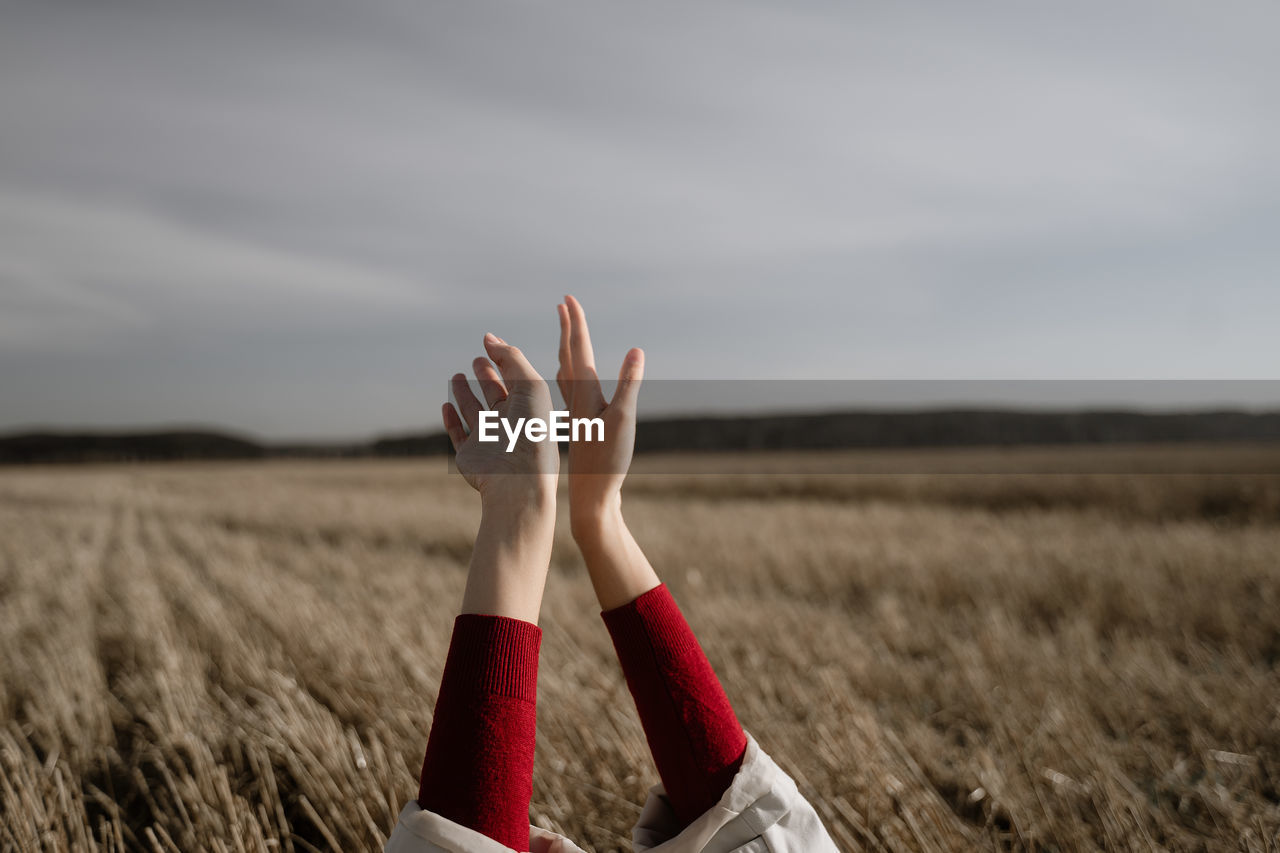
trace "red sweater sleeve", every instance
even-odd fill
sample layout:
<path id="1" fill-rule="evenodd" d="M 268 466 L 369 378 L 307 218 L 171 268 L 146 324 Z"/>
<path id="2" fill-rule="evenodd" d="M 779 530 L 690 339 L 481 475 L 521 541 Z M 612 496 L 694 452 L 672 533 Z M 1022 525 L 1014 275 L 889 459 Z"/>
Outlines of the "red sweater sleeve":
<path id="1" fill-rule="evenodd" d="M 529 805 L 531 797 L 536 723 L 536 681 L 541 629 L 531 623 L 504 617 L 463 614 L 456 618 L 423 764 L 418 801 L 419 806 L 479 832 L 517 851 L 529 850 Z"/>
<path id="2" fill-rule="evenodd" d="M 678 818 L 686 827 L 720 799 L 739 768 L 746 749 L 746 737 L 722 687 L 697 640 L 665 585 L 660 585 L 629 603 L 602 614 L 636 705 L 662 783 Z"/>

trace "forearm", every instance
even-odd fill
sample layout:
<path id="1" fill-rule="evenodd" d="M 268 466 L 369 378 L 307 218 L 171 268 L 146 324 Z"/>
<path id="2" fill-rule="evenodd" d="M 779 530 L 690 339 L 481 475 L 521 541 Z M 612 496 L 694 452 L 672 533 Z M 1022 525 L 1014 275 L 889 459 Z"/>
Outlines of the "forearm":
<path id="1" fill-rule="evenodd" d="M 490 495 L 482 494 L 482 517 L 473 552 L 461 612 L 455 624 L 423 763 L 418 803 L 423 808 L 475 830 L 515 850 L 528 850 L 528 815 L 536 733 L 536 686 L 540 629 L 536 626 L 554 531 L 555 481 L 535 475 L 521 476 Z"/>
<path id="2" fill-rule="evenodd" d="M 525 621 L 497 616 L 463 615 L 457 618 L 442 678 L 422 768 L 418 802 L 420 807 L 485 835 L 514 850 L 529 850 L 528 808 L 531 796 L 536 732 L 536 685 L 541 629 Z"/>
<path id="3" fill-rule="evenodd" d="M 620 500 L 616 498 L 603 507 L 586 510 L 574 509 L 572 532 L 582 554 L 601 609 L 607 611 L 631 602 L 660 584 L 660 579 L 629 530 L 622 516 Z"/>
<path id="4" fill-rule="evenodd" d="M 482 518 L 473 551 L 460 613 L 502 616 L 537 623 L 554 534 L 555 514 L 555 479 L 536 475 L 510 475 L 523 477 L 516 487 L 482 498 Z"/>
<path id="5" fill-rule="evenodd" d="M 746 749 L 746 737 L 730 703 L 704 652 L 666 587 L 659 585 L 632 601 L 602 614 L 636 705 L 655 764 L 674 810 L 682 825 L 688 825 L 718 801 L 732 783 Z"/>
<path id="6" fill-rule="evenodd" d="M 686 826 L 718 800 L 731 783 L 745 751 L 746 738 L 729 701 L 694 634 L 624 522 L 616 495 L 605 512 L 591 513 L 574 506 L 573 534 L 581 549 L 608 628 L 643 725 L 653 758 L 678 819 Z"/>

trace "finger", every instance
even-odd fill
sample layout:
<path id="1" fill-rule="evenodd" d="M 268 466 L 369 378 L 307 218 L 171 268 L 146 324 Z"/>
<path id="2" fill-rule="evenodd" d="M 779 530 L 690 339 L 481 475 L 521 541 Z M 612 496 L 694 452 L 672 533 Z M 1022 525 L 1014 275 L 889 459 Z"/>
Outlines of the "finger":
<path id="1" fill-rule="evenodd" d="M 452 376 L 451 385 L 458 411 L 469 431 L 475 431 L 478 423 L 478 414 L 481 408 L 479 401 L 472 391 L 464 374 L 459 373 Z"/>
<path id="2" fill-rule="evenodd" d="M 642 349 L 632 348 L 625 357 L 620 372 L 617 386 L 609 406 L 619 406 L 633 414 L 636 410 L 640 385 L 643 378 L 644 366 L 644 354 Z"/>
<path id="3" fill-rule="evenodd" d="M 556 383 L 566 407 L 572 407 L 572 368 L 571 345 L 571 329 L 568 309 L 565 304 L 561 303 L 556 305 L 560 327 L 560 334 L 558 356 L 559 368 L 556 374 Z"/>
<path id="4" fill-rule="evenodd" d="M 480 385 L 481 391 L 488 408 L 492 409 L 500 402 L 507 397 L 507 391 L 493 365 L 486 358 L 478 357 L 473 362 L 473 371 Z"/>
<path id="5" fill-rule="evenodd" d="M 563 401 L 567 407 L 572 407 L 572 384 L 571 380 L 566 379 L 563 371 L 558 371 L 556 377 L 557 386 Z"/>
<path id="6" fill-rule="evenodd" d="M 594 371 L 595 365 L 593 351 L 584 310 L 579 302 L 572 295 L 566 295 L 565 299 L 570 321 L 571 367 L 575 379 L 585 379 L 587 370 Z"/>
<path id="7" fill-rule="evenodd" d="M 558 356 L 560 372 L 565 375 L 566 381 L 572 381 L 573 376 L 572 369 L 571 324 L 569 309 L 565 304 L 561 303 L 556 306 L 560 325 L 560 334 Z"/>
<path id="8" fill-rule="evenodd" d="M 585 313 L 580 303 L 572 295 L 566 295 L 565 299 L 570 319 L 570 344 L 572 377 L 574 392 L 585 395 L 584 399 L 579 400 L 571 406 L 580 411 L 598 411 L 603 405 L 603 397 L 595 367 L 594 358 Z"/>
<path id="9" fill-rule="evenodd" d="M 461 421 L 458 414 L 451 403 L 445 402 L 442 407 L 442 416 L 445 430 L 456 453 L 467 438 Z"/>
<path id="10" fill-rule="evenodd" d="M 541 381 L 541 377 L 528 361 L 520 349 L 507 343 L 489 332 L 484 338 L 484 346 L 490 358 L 496 366 L 506 387 L 514 390 L 514 383 Z"/>

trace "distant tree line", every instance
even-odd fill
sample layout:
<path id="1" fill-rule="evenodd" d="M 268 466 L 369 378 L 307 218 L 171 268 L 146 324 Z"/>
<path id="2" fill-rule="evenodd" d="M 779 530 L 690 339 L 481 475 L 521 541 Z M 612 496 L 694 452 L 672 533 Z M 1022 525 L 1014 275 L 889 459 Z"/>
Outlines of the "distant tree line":
<path id="1" fill-rule="evenodd" d="M 1004 410 L 934 410 L 894 412 L 864 411 L 827 414 L 672 418 L 643 421 L 637 427 L 636 452 L 999 446 L 1205 442 L 1280 442 L 1280 412 L 1217 411 L 1155 414 L 1126 411 L 1040 412 Z M 447 436 L 439 432 L 382 437 L 366 443 L 267 443 L 216 431 L 189 430 L 118 433 L 41 431 L 0 437 L 0 463 L 27 464 L 139 461 L 260 459 L 264 458 L 391 457 L 440 455 L 451 452 Z"/>
<path id="2" fill-rule="evenodd" d="M 0 463 L 73 463 L 116 461 L 217 460 L 262 458 L 268 454 L 266 448 L 252 440 L 223 433 L 208 431 L 165 431 L 129 433 L 36 432 L 0 437 Z"/>
<path id="3" fill-rule="evenodd" d="M 943 447 L 1243 441 L 1280 441 L 1280 412 L 1260 414 L 1232 411 L 1157 414 L 1120 411 L 1042 412 L 1000 410 L 935 410 L 927 411 L 883 412 L 872 411 L 806 415 L 677 418 L 642 422 L 637 426 L 637 452 L 677 450 L 754 450 Z"/>

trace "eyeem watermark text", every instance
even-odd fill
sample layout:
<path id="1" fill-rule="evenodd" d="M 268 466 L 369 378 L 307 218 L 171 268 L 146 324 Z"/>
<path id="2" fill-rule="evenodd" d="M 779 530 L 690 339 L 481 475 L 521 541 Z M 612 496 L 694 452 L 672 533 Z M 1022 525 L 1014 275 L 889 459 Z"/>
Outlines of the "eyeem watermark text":
<path id="1" fill-rule="evenodd" d="M 602 418 L 571 418 L 569 411 L 551 410 L 549 420 L 538 418 L 516 418 L 514 424 L 508 419 L 500 417 L 496 411 L 483 410 L 479 413 L 478 440 L 482 442 L 497 442 L 501 440 L 498 430 L 499 423 L 508 440 L 506 452 L 512 452 L 521 434 L 530 442 L 550 441 L 560 443 L 572 441 L 604 441 L 604 422 Z"/>

